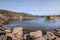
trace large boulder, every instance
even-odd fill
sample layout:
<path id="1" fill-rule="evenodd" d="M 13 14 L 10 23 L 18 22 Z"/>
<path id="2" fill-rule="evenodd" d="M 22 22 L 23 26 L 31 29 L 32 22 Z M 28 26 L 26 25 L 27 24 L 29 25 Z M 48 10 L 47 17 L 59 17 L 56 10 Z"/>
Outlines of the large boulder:
<path id="1" fill-rule="evenodd" d="M 21 27 L 15 27 L 17 28 L 13 28 L 13 30 L 10 28 L 9 28 L 5 30 L 6 34 L 6 35 L 8 38 L 6 39 L 11 39 L 12 37 L 12 40 L 23 40 L 23 28 Z"/>
<path id="2" fill-rule="evenodd" d="M 5 30 L 7 38 L 8 36 L 11 37 L 13 36 L 10 29 L 9 28 Z"/>
<path id="3" fill-rule="evenodd" d="M 13 29 L 12 34 L 14 36 L 13 39 L 17 38 L 17 40 L 23 40 L 23 28 L 21 27 L 17 27 Z"/>
<path id="4" fill-rule="evenodd" d="M 38 30 L 39 31 L 31 32 L 30 31 L 30 35 L 35 38 L 42 37 L 42 31 Z"/>
<path id="5" fill-rule="evenodd" d="M 58 37 L 56 36 L 55 40 L 60 40 L 60 37 Z"/>
<path id="6" fill-rule="evenodd" d="M 56 29 L 55 31 L 55 35 L 59 37 L 60 37 L 60 29 Z"/>
<path id="7" fill-rule="evenodd" d="M 10 28 L 8 28 L 4 31 L 7 33 L 12 33 L 12 29 Z"/>
<path id="8" fill-rule="evenodd" d="M 39 31 L 32 32 L 31 31 L 29 35 L 31 35 L 31 37 L 35 40 L 45 40 L 45 39 L 42 34 L 42 31 L 38 30 Z"/>
<path id="9" fill-rule="evenodd" d="M 56 38 L 56 36 L 51 32 L 47 32 L 45 36 L 44 34 L 44 38 L 47 40 L 52 40 Z"/>

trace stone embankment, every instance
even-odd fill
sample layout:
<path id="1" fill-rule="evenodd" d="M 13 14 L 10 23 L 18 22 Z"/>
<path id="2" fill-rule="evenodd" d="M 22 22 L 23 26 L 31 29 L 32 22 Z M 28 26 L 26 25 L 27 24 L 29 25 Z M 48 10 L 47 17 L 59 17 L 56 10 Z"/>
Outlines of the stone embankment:
<path id="1" fill-rule="evenodd" d="M 24 27 L 18 27 L 11 29 L 13 28 L 3 29 L 1 26 L 0 29 L 0 40 L 60 40 L 60 29 L 57 29 L 52 32 L 47 31 L 45 35 L 44 36 L 41 30 L 39 30 L 33 31 L 28 33 L 24 33 L 23 28 Z"/>

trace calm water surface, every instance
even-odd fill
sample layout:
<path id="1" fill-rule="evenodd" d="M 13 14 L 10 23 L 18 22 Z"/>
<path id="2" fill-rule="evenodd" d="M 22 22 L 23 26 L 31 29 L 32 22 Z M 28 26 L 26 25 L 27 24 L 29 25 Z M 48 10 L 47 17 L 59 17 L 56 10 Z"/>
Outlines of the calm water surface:
<path id="1" fill-rule="evenodd" d="M 22 20 L 12 21 L 11 20 L 9 24 L 2 26 L 5 28 L 11 28 L 18 27 L 22 27 L 26 28 L 29 27 L 27 28 L 33 27 L 46 29 L 51 29 L 60 28 L 60 19 L 57 19 L 57 18 L 53 20 L 48 20 L 45 18 L 39 18 L 35 20 Z"/>

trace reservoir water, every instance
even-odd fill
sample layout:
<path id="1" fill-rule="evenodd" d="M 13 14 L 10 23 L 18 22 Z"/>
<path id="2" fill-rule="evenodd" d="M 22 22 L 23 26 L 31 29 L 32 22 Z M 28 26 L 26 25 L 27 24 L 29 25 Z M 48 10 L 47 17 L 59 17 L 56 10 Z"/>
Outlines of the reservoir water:
<path id="1" fill-rule="evenodd" d="M 60 28 L 60 19 L 56 18 L 52 20 L 48 20 L 45 18 L 37 18 L 39 19 L 29 20 L 22 20 L 10 21 L 9 24 L 2 26 L 5 28 L 10 28 L 21 27 L 28 28 L 28 29 L 36 27 L 36 28 L 49 29 L 51 30 L 52 29 Z"/>

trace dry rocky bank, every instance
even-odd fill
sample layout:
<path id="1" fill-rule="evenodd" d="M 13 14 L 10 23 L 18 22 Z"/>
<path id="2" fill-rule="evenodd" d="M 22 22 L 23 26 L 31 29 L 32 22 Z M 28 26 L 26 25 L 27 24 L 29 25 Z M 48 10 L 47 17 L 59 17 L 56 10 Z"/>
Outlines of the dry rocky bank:
<path id="1" fill-rule="evenodd" d="M 47 31 L 45 35 L 42 34 L 44 33 L 40 30 L 33 31 L 28 33 L 24 33 L 24 28 L 22 27 L 17 27 L 12 29 L 10 28 L 4 30 L 1 26 L 0 28 L 0 40 L 60 40 L 60 29 L 55 29 L 54 32 L 51 32 Z"/>

